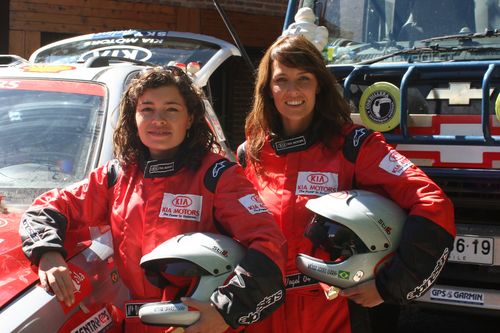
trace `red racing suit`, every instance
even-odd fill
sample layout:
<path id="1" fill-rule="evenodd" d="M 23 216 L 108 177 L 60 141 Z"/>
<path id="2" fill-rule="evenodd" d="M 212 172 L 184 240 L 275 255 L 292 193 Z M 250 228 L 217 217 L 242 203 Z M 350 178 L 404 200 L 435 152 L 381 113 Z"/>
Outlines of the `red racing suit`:
<path id="1" fill-rule="evenodd" d="M 408 212 L 401 242 L 390 265 L 380 271 L 376 277 L 377 289 L 385 302 L 402 303 L 422 295 L 436 279 L 452 247 L 455 229 L 452 203 L 437 185 L 433 182 L 416 166 L 386 143 L 380 133 L 353 125 L 346 125 L 342 135 L 334 137 L 329 148 L 319 142 L 308 140 L 307 135 L 284 139 L 268 139 L 260 152 L 259 156 L 263 172 L 258 174 L 253 164 L 246 162 L 248 157 L 244 151 L 244 144 L 238 148 L 238 159 L 245 168 L 246 175 L 256 187 L 262 200 L 273 214 L 277 223 L 288 240 L 288 257 L 286 265 L 286 281 L 287 293 L 285 305 L 277 310 L 271 317 L 247 329 L 246 332 L 300 333 L 313 332 L 329 333 L 370 332 L 367 310 L 342 297 L 338 297 L 332 301 L 327 300 L 315 281 L 299 273 L 295 263 L 297 254 L 302 253 L 318 257 L 323 256 L 314 253 L 311 241 L 304 236 L 305 229 L 314 214 L 304 206 L 308 200 L 328 193 L 355 188 L 376 192 L 393 200 Z"/>
<path id="2" fill-rule="evenodd" d="M 162 291 L 149 282 L 140 266 L 140 258 L 151 251 L 158 245 L 178 234 L 190 232 L 212 232 L 230 235 L 247 247 L 247 253 L 229 282 L 214 292 L 211 299 L 228 324 L 234 328 L 257 321 L 276 309 L 284 300 L 283 272 L 286 253 L 285 238 L 275 224 L 270 213 L 258 198 L 253 187 L 244 175 L 241 167 L 213 153 L 208 153 L 196 171 L 176 166 L 174 162 L 150 161 L 144 166 L 132 165 L 123 167 L 115 160 L 95 169 L 86 180 L 63 189 L 54 189 L 38 197 L 23 217 L 20 230 L 25 254 L 36 264 L 44 252 L 54 250 L 66 254 L 63 245 L 65 235 L 69 230 L 108 223 L 112 231 L 115 260 L 121 277 L 128 288 L 134 301 L 143 299 L 158 300 L 162 299 Z M 166 328 L 142 327 L 143 332 L 163 332 Z M 175 205 L 183 197 L 183 205 Z M 274 302 L 268 302 L 271 295 Z"/>

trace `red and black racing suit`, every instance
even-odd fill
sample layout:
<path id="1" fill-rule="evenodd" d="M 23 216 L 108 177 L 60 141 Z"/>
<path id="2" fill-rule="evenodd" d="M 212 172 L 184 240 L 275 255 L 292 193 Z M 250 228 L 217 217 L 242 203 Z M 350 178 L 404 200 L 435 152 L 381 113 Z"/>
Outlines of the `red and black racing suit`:
<path id="1" fill-rule="evenodd" d="M 286 265 L 286 281 L 287 293 L 285 305 L 281 307 L 268 318 L 250 328 L 245 332 L 302 333 L 316 332 L 327 333 L 370 332 L 368 311 L 343 297 L 328 302 L 316 282 L 299 273 L 294 262 L 298 253 L 314 256 L 312 243 L 304 235 L 305 229 L 314 214 L 305 207 L 307 200 L 333 192 L 355 188 L 373 191 L 390 198 L 408 212 L 400 245 L 391 263 L 376 276 L 376 286 L 385 302 L 400 304 L 422 295 L 436 279 L 452 247 L 455 229 L 452 203 L 438 186 L 419 169 L 385 142 L 382 135 L 354 125 L 347 125 L 344 129 L 344 135 L 334 137 L 330 149 L 318 141 L 308 139 L 307 135 L 284 139 L 269 139 L 263 147 L 259 156 L 264 173 L 257 175 L 254 165 L 247 162 L 248 158 L 245 154 L 243 144 L 238 150 L 238 158 L 241 164 L 246 166 L 245 173 L 257 188 L 261 198 L 272 213 L 288 241 L 288 257 Z"/>
<path id="2" fill-rule="evenodd" d="M 250 182 L 245 177 L 240 166 L 223 159 L 220 155 L 209 153 L 196 171 L 176 166 L 173 162 L 150 161 L 142 167 L 131 165 L 121 168 L 116 159 L 94 170 L 86 180 L 63 189 L 55 189 L 45 193 L 36 199 L 24 216 L 20 229 L 25 254 L 36 264 L 43 253 L 49 251 L 58 251 L 65 255 L 63 244 L 67 232 L 72 229 L 109 223 L 112 232 L 115 258 L 120 275 L 129 289 L 133 300 L 162 299 L 162 290 L 149 283 L 140 265 L 140 258 L 160 244 L 178 234 L 190 232 L 206 232 L 223 233 L 235 238 L 248 248 L 246 255 L 236 270 L 236 275 L 226 284 L 214 292 L 211 299 L 229 325 L 234 328 L 252 323 L 269 314 L 284 301 L 283 271 L 286 253 L 286 242 L 267 209 L 263 206 Z M 143 332 L 162 331 L 166 328 L 142 327 Z M 175 204 L 182 198 L 182 205 Z"/>

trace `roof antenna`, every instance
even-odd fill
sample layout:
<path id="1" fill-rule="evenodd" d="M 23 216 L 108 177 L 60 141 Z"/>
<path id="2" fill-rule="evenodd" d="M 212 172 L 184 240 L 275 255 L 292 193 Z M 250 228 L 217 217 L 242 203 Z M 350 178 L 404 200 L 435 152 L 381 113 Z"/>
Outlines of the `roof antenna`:
<path id="1" fill-rule="evenodd" d="M 239 49 L 242 56 L 251 70 L 253 75 L 255 75 L 255 69 L 254 65 L 246 52 L 246 51 L 238 36 L 230 22 L 223 8 L 219 5 L 217 0 L 213 0 L 213 2 L 216 8 L 224 22 L 227 28 L 238 48 Z"/>

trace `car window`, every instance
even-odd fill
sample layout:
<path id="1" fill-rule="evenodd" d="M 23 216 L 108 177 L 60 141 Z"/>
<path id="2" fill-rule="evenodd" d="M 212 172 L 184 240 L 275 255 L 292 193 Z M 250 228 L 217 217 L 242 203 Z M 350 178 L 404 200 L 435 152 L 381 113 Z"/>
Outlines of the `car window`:
<path id="1" fill-rule="evenodd" d="M 84 178 L 90 166 L 97 140 L 101 131 L 106 90 L 103 86 L 92 83 L 70 81 L 9 79 L 0 81 L 0 188 L 35 189 L 45 189 L 65 186 Z M 33 195 L 27 195 L 25 199 L 31 202 Z"/>

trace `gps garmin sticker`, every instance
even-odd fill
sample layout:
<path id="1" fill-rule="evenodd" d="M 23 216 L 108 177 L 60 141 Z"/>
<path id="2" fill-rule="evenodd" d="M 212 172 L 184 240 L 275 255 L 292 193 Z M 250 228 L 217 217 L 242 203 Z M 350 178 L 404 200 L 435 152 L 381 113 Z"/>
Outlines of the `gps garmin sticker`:
<path id="1" fill-rule="evenodd" d="M 400 119 L 400 95 L 398 87 L 388 82 L 377 82 L 366 89 L 361 96 L 359 104 L 359 110 L 361 119 L 367 127 L 373 130 L 383 132 L 390 131 L 399 125 Z"/>

